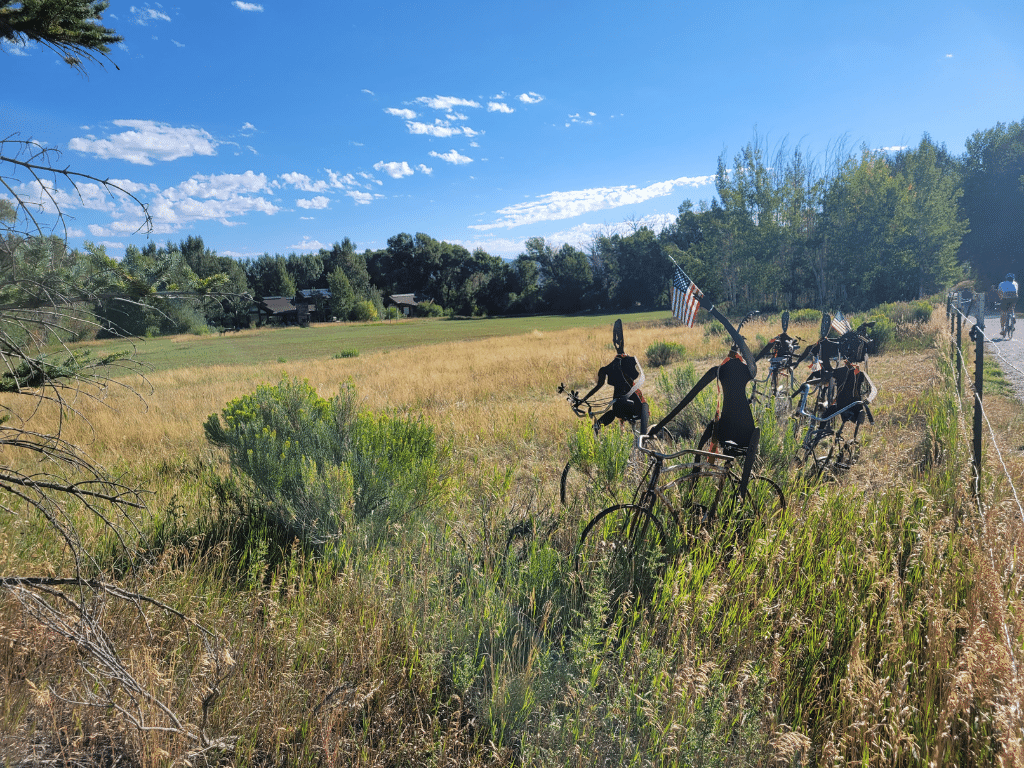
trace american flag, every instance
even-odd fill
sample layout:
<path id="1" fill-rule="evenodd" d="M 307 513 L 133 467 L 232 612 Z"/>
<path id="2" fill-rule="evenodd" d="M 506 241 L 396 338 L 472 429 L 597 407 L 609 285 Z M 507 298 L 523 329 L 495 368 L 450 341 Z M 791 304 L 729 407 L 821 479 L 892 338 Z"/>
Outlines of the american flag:
<path id="1" fill-rule="evenodd" d="M 680 267 L 676 266 L 673 282 L 671 299 L 673 317 L 692 327 L 699 305 L 699 299 L 703 297 L 702 293 L 693 282 L 683 272 Z"/>
<path id="2" fill-rule="evenodd" d="M 834 314 L 832 319 L 831 326 L 835 331 L 841 335 L 852 331 L 852 327 L 840 311 L 837 310 Z"/>

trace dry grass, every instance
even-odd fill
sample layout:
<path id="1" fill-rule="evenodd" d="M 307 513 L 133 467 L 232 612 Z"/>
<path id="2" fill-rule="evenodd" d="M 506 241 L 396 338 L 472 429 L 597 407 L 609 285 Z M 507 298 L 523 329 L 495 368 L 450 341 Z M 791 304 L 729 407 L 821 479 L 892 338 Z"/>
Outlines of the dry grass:
<path id="1" fill-rule="evenodd" d="M 575 584 L 567 560 L 579 521 L 555 507 L 555 481 L 575 419 L 554 390 L 559 381 L 584 390 L 613 353 L 607 330 L 568 330 L 266 367 L 213 366 L 155 373 L 145 410 L 128 393 L 111 391 L 106 406 L 67 426 L 66 436 L 90 442 L 93 456 L 155 490 L 151 540 L 161 542 L 128 580 L 215 630 L 236 662 L 211 713 L 210 735 L 241 737 L 231 750 L 190 759 L 244 765 L 753 764 L 973 765 L 1022 764 L 1021 612 L 1024 590 L 1015 553 L 1024 550 L 1024 523 L 989 448 L 983 509 L 972 502 L 963 436 L 935 350 L 872 358 L 869 373 L 881 390 L 861 462 L 839 483 L 807 489 L 792 481 L 789 514 L 764 529 L 746 552 L 698 551 L 676 565 L 650 602 L 610 617 L 597 584 Z M 366 408 L 421 415 L 452 448 L 455 492 L 449 505 L 381 551 L 346 550 L 338 560 L 314 560 L 294 546 L 274 557 L 272 537 L 253 529 L 242 544 L 211 522 L 235 509 L 216 479 L 224 468 L 203 441 L 201 423 L 228 401 L 285 375 L 308 379 L 324 397 L 352 380 Z M 10 763 L 31 757 L 158 766 L 188 753 L 174 735 L 133 731 L 105 712 L 72 707 L 54 698 L 81 685 L 65 648 L 44 634 L 9 601 L 0 609 L 0 754 Z M 136 643 L 146 626 L 125 612 L 110 614 L 110 631 L 122 648 L 139 648 L 132 667 L 189 722 L 197 722 L 211 661 L 176 622 L 154 615 L 148 628 L 160 642 Z M 655 340 L 681 343 L 699 370 L 720 360 L 726 342 L 697 328 L 626 326 L 627 350 L 639 356 Z M 994 395 L 985 402 L 1014 484 L 1021 487 L 1020 404 Z M 42 535 L 39 527 L 18 522 L 0 527 L 0 573 L 45 569 L 25 543 Z M 521 566 L 509 572 L 501 556 L 510 524 L 528 519 L 558 523 Z M 648 393 L 656 416 L 670 407 L 648 369 Z M 769 337 L 775 328 L 751 322 L 747 337 Z M 814 326 L 790 331 L 810 339 Z"/>

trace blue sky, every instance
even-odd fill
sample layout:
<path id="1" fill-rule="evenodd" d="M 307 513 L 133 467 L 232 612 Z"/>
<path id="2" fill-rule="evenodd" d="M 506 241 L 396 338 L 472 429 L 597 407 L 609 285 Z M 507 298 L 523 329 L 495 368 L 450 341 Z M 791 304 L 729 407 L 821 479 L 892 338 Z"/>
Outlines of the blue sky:
<path id="1" fill-rule="evenodd" d="M 658 229 L 674 217 L 682 200 L 711 200 L 718 156 L 730 158 L 757 133 L 771 148 L 784 140 L 821 159 L 840 141 L 852 149 L 914 146 L 925 132 L 958 154 L 973 131 L 1024 118 L 1024 2 L 659 2 L 377 3 L 216 0 L 141 3 L 112 0 L 103 20 L 125 38 L 105 66 L 77 75 L 46 49 L 4 47 L 0 129 L 62 150 L 61 162 L 78 171 L 115 180 L 150 205 L 156 243 L 198 235 L 221 255 L 309 252 L 349 237 L 359 249 L 380 248 L 397 232 L 418 233 L 513 258 L 530 236 L 585 246 L 593 236 L 642 221 Z M 83 185 L 81 197 L 64 197 L 72 245 L 92 239 L 118 258 L 129 243 L 144 245 L 137 208 Z"/>

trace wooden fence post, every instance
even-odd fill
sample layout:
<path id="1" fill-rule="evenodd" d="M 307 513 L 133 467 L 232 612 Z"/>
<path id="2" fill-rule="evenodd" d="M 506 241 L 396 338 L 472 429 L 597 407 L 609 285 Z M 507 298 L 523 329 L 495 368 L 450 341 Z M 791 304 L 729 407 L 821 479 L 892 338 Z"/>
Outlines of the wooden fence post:
<path id="1" fill-rule="evenodd" d="M 962 360 L 962 314 L 958 311 L 956 315 L 956 338 L 955 342 L 957 381 L 957 385 L 958 397 L 962 397 L 963 390 L 962 385 L 962 373 L 963 369 Z"/>
<path id="2" fill-rule="evenodd" d="M 984 334 L 981 326 L 976 324 L 971 330 L 970 337 L 975 343 L 975 377 L 974 386 L 975 392 L 973 422 L 973 451 L 976 493 L 980 493 L 982 462 L 982 425 L 984 342 Z"/>

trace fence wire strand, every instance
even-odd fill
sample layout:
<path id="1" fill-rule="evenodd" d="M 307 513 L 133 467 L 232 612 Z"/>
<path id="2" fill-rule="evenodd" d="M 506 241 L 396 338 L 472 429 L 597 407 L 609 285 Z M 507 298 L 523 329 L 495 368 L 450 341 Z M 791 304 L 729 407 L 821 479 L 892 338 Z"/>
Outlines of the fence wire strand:
<path id="1" fill-rule="evenodd" d="M 968 380 L 974 393 L 973 399 L 987 425 L 991 441 L 1007 481 L 1011 489 L 1023 523 L 1024 521 L 1024 510 L 1011 476 L 1003 458 L 996 435 L 986 411 L 976 383 L 968 373 Z M 991 546 L 985 507 L 981 497 L 980 479 L 981 469 L 979 464 L 977 473 L 975 498 L 987 545 L 985 545 L 994 574 L 998 573 L 995 554 Z M 1015 648 L 1005 619 L 1000 620 L 1003 638 L 1013 671 L 1014 689 L 1019 689 L 1019 676 Z M 959 422 L 963 436 L 966 441 L 966 417 L 963 406 L 963 398 L 957 389 L 955 395 L 959 414 Z M 965 373 L 968 370 L 960 344 L 955 344 L 960 365 Z M 1024 375 L 1018 368 L 996 351 L 996 355 L 1013 369 Z M 978 325 L 977 331 L 985 342 L 993 343 Z M 952 363 L 944 354 L 942 358 L 956 377 L 956 372 L 952 370 Z M 953 308 L 951 302 L 950 307 L 964 318 L 970 320 L 958 307 Z"/>

